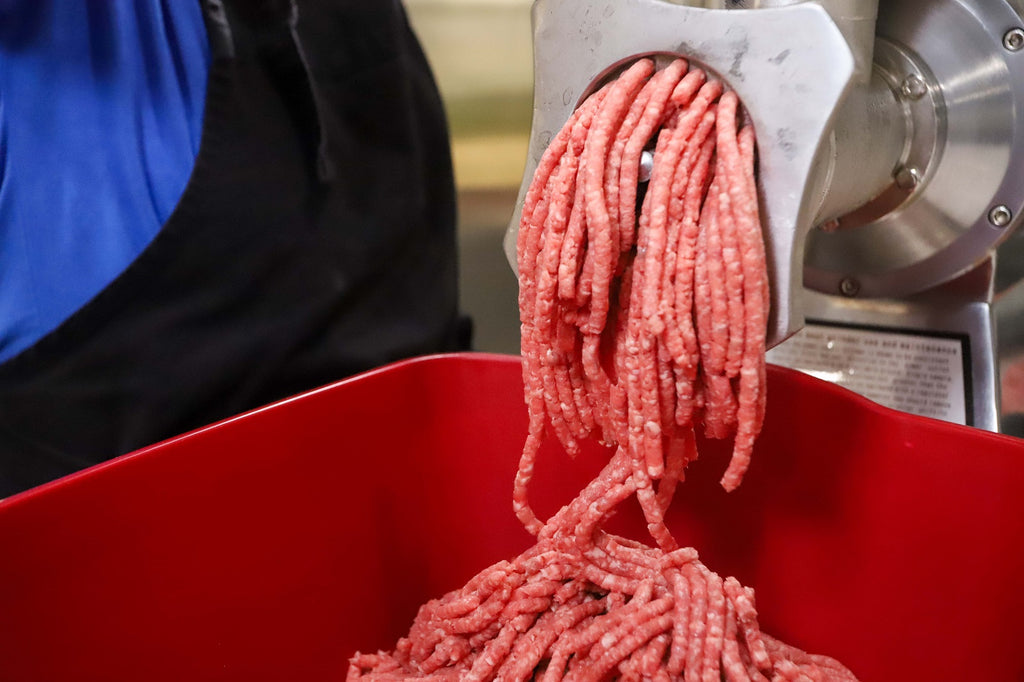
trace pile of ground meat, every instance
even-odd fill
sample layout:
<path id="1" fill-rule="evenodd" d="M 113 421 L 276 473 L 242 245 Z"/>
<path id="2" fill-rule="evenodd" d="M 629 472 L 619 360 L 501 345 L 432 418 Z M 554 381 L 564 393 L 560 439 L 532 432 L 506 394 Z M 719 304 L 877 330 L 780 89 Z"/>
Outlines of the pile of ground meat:
<path id="1" fill-rule="evenodd" d="M 513 488 L 514 511 L 537 543 L 521 555 L 483 570 L 463 587 L 422 606 L 407 636 L 392 651 L 355 655 L 351 661 L 348 680 L 774 680 L 855 680 L 853 674 L 831 658 L 803 653 L 760 632 L 753 591 L 731 577 L 723 579 L 700 562 L 695 549 L 679 547 L 663 519 L 690 462 L 697 458 L 696 434 L 734 440 L 733 457 L 721 481 L 728 491 L 740 485 L 764 416 L 768 284 L 755 181 L 755 145 L 752 127 L 744 124 L 736 95 L 680 58 L 662 66 L 642 58 L 583 101 L 545 151 L 524 201 L 518 243 L 524 384 L 531 424 Z M 613 453 L 604 469 L 577 497 L 546 521 L 537 517 L 529 503 L 529 486 L 540 444 L 553 436 L 572 454 L 583 440 L 598 439 Z M 620 504 L 635 497 L 644 513 L 650 538 L 643 542 L 605 532 L 604 523 Z"/>

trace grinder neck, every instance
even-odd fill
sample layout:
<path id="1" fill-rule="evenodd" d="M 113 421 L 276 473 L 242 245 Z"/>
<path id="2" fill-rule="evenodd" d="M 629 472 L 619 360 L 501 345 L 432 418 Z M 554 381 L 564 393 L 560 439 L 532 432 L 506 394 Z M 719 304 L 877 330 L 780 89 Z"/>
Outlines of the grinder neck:
<path id="1" fill-rule="evenodd" d="M 901 167 L 908 137 L 907 120 L 892 83 L 874 67 L 875 39 L 878 14 L 878 0 L 699 0 L 693 3 L 709 9 L 746 10 L 777 8 L 811 2 L 824 8 L 843 35 L 853 55 L 855 67 L 850 90 L 838 110 L 832 127 L 821 148 L 811 180 L 810 195 L 816 198 L 815 225 L 829 225 L 879 196 L 892 184 Z"/>

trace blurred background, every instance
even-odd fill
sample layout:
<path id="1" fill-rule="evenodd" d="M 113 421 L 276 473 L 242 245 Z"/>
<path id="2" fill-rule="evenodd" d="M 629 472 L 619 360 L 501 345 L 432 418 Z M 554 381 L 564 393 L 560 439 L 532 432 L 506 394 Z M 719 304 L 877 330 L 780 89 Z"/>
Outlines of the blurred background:
<path id="1" fill-rule="evenodd" d="M 452 150 L 458 194 L 461 295 L 462 310 L 475 320 L 475 350 L 509 353 L 519 353 L 519 333 L 516 280 L 502 249 L 502 240 L 514 207 L 526 159 L 532 113 L 532 40 L 530 20 L 531 0 L 405 0 L 409 16 L 428 56 L 445 103 L 452 136 Z"/>

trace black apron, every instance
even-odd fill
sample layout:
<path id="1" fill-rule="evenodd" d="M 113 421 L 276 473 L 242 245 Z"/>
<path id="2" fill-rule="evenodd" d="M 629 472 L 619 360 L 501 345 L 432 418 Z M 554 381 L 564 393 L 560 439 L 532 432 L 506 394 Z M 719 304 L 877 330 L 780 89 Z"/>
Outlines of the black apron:
<path id="1" fill-rule="evenodd" d="M 323 2 L 270 2 L 203 0 L 212 55 L 200 147 L 189 182 L 173 214 L 141 255 L 111 284 L 52 333 L 0 366 L 0 497 L 201 426 L 399 358 L 467 347 L 468 329 L 458 314 L 453 185 L 446 126 L 437 90 L 398 0 L 330 0 Z"/>

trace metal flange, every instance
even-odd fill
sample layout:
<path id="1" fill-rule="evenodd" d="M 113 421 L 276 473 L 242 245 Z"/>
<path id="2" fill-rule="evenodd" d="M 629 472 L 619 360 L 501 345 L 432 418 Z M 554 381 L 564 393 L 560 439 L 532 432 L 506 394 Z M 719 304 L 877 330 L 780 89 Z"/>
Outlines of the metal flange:
<path id="1" fill-rule="evenodd" d="M 528 158 L 515 212 L 506 235 L 505 250 L 515 268 L 515 246 L 523 198 L 544 150 L 586 93 L 611 71 L 632 60 L 649 55 L 679 55 L 718 77 L 736 91 L 753 123 L 758 137 L 760 193 L 770 273 L 773 285 L 768 337 L 770 346 L 782 341 L 803 326 L 801 291 L 804 240 L 813 223 L 815 198 L 809 188 L 817 152 L 851 83 L 856 68 L 852 52 L 841 31 L 823 8 L 811 2 L 773 9 L 719 10 L 685 6 L 661 0 L 537 0 L 533 7 L 535 71 L 533 123 Z"/>

